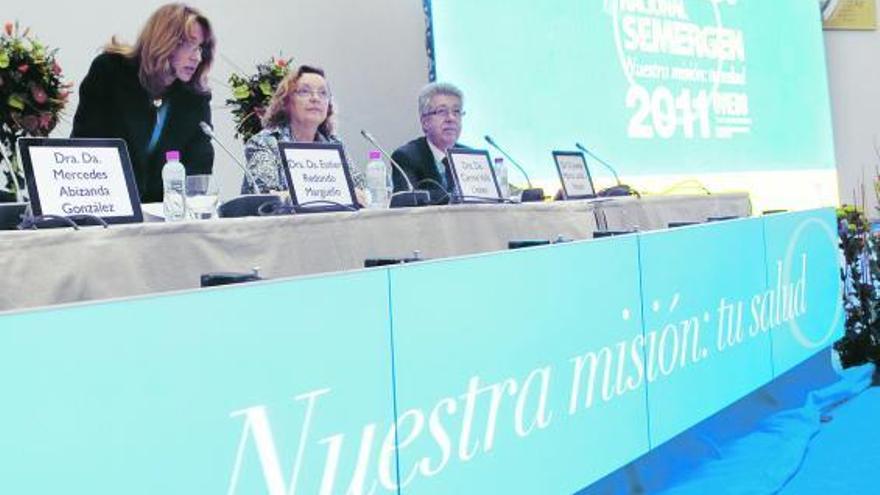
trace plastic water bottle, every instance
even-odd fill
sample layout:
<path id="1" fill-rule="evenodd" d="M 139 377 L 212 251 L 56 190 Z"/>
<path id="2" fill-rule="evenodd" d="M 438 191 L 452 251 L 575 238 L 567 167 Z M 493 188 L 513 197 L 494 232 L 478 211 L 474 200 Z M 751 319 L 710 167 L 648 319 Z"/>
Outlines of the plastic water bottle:
<path id="1" fill-rule="evenodd" d="M 494 170 L 498 183 L 502 199 L 508 199 L 510 195 L 508 179 L 508 174 L 506 165 L 501 157 L 494 158 Z"/>
<path id="2" fill-rule="evenodd" d="M 369 161 L 366 167 L 366 185 L 369 198 L 368 207 L 372 209 L 379 208 L 387 208 L 390 201 L 391 187 L 392 189 L 390 178 L 386 164 L 382 161 L 380 152 L 374 150 L 369 152 Z"/>
<path id="3" fill-rule="evenodd" d="M 165 221 L 167 222 L 180 221 L 185 219 L 186 211 L 186 206 L 185 202 L 186 194 L 186 172 L 184 166 L 180 161 L 180 155 L 179 151 L 166 151 L 166 162 L 162 169 L 162 176 L 164 191 L 164 198 L 163 202 Z"/>

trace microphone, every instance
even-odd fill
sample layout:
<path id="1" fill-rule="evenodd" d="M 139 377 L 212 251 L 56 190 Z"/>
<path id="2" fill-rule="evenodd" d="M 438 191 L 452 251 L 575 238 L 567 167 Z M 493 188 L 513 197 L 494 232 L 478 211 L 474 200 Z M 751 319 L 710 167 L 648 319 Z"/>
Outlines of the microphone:
<path id="1" fill-rule="evenodd" d="M 261 194 L 256 181 L 254 177 L 247 168 L 219 139 L 214 132 L 212 127 L 207 123 L 203 121 L 199 122 L 200 130 L 220 147 L 244 173 L 253 190 L 253 194 L 239 196 L 225 202 L 218 207 L 218 215 L 223 218 L 232 217 L 259 216 L 260 207 L 267 203 L 273 204 L 277 204 L 282 201 L 277 195 L 271 194 Z"/>
<path id="2" fill-rule="evenodd" d="M 255 179 L 251 173 L 243 163 L 219 140 L 210 124 L 203 121 L 199 122 L 200 130 L 220 147 L 234 162 L 244 173 L 253 190 L 253 194 L 261 194 Z"/>
<path id="3" fill-rule="evenodd" d="M 527 181 L 528 188 L 522 191 L 521 200 L 523 202 L 528 202 L 543 201 L 544 191 L 540 188 L 534 188 L 527 173 L 521 165 L 496 143 L 491 136 L 485 134 L 484 138 L 488 144 L 489 144 L 502 154 L 517 168 Z"/>
<path id="4" fill-rule="evenodd" d="M 626 184 L 622 184 L 616 171 L 611 165 L 593 153 L 580 143 L 575 143 L 575 146 L 580 150 L 597 161 L 609 170 L 615 179 L 617 185 L 604 189 L 596 194 L 599 196 L 605 197 L 612 196 L 618 196 L 639 195 L 636 191 Z"/>
<path id="5" fill-rule="evenodd" d="M 401 191 L 393 194 L 391 200 L 390 207 L 409 207 L 424 206 L 430 204 L 430 195 L 428 191 L 416 189 L 403 169 L 385 150 L 378 142 L 373 135 L 363 128 L 360 132 L 363 137 L 369 142 L 384 156 L 388 159 L 391 164 L 402 176 L 406 184 L 407 188 L 406 192 Z"/>

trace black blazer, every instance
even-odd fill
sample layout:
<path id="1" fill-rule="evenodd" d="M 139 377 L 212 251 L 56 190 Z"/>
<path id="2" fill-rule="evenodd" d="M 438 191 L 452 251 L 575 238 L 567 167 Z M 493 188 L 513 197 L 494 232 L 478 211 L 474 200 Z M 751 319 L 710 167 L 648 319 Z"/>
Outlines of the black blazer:
<path id="1" fill-rule="evenodd" d="M 442 181 L 434 157 L 425 136 L 413 140 L 399 147 L 392 154 L 392 158 L 406 173 L 415 188 L 429 191 L 433 203 L 444 203 L 448 201 L 448 191 L 442 191 Z M 394 167 L 392 175 L 395 192 L 408 190 L 406 182 L 401 174 Z M 455 148 L 468 148 L 456 142 Z"/>
<path id="2" fill-rule="evenodd" d="M 156 121 L 157 110 L 151 97 L 138 80 L 138 63 L 121 55 L 104 53 L 95 58 L 79 89 L 80 99 L 76 112 L 71 137 L 121 138 L 126 141 L 140 195 L 141 202 L 160 202 L 163 197 L 161 170 L 165 162 L 165 151 L 178 150 L 188 175 L 212 173 L 214 151 L 209 139 L 199 129 L 199 121 L 210 122 L 210 95 L 199 94 L 177 80 L 162 98 L 169 106 L 164 127 L 153 152 L 148 154 L 147 149 Z"/>
<path id="3" fill-rule="evenodd" d="M 443 184 L 435 163 L 434 156 L 428 145 L 427 139 L 423 136 L 406 143 L 395 150 L 392 155 L 393 160 L 404 170 L 415 188 L 420 189 L 435 189 L 440 187 L 435 184 L 431 184 L 427 179 Z M 406 191 L 408 188 L 405 180 L 398 170 L 393 169 L 392 177 L 395 191 Z"/>

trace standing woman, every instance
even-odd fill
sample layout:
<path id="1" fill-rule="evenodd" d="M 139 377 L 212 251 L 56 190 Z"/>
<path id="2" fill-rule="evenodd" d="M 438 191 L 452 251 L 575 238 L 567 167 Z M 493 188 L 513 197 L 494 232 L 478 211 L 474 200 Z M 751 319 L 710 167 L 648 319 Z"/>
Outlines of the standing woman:
<path id="1" fill-rule="evenodd" d="M 200 129 L 199 122 L 210 122 L 210 93 L 207 87 L 207 74 L 213 61 L 215 41 L 209 20 L 197 10 L 184 4 L 175 3 L 162 6 L 148 19 L 134 46 L 122 45 L 114 37 L 101 55 L 96 57 L 80 87 L 80 97 L 71 137 L 121 138 L 126 141 L 142 202 L 159 202 L 164 198 L 161 172 L 167 150 L 179 150 L 188 175 L 212 173 L 214 151 L 209 139 Z"/>

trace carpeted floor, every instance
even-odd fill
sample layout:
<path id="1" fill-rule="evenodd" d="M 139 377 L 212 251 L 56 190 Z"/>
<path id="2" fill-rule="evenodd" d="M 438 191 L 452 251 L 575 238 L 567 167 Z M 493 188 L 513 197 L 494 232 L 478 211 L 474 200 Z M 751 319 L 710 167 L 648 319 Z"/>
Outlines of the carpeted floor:
<path id="1" fill-rule="evenodd" d="M 871 494 L 880 493 L 880 484 L 876 476 L 880 468 L 880 388 L 872 387 L 826 414 L 831 420 L 824 423 L 810 444 L 800 469 L 778 494 L 784 495 L 823 494 Z"/>
<path id="2" fill-rule="evenodd" d="M 637 495 L 652 494 L 675 495 L 734 494 L 880 494 L 880 487 L 872 475 L 880 469 L 880 387 L 869 388 L 875 371 L 873 364 L 852 368 L 839 373 L 832 371 L 830 353 L 821 353 L 802 365 L 711 418 L 652 451 L 647 455 L 580 492 L 579 495 Z"/>

